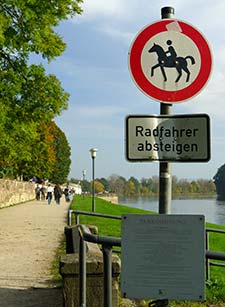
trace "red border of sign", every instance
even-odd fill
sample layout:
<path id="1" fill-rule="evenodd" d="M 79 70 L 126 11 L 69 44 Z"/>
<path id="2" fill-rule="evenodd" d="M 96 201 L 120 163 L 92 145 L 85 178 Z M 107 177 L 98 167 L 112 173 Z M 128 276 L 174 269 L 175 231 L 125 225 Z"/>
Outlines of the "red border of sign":
<path id="1" fill-rule="evenodd" d="M 163 19 L 147 26 L 138 33 L 131 46 L 129 53 L 129 66 L 131 74 L 137 86 L 146 94 L 155 100 L 167 103 L 175 103 L 183 101 L 191 98 L 199 93 L 201 89 L 205 86 L 209 78 L 211 72 L 212 66 L 212 57 L 211 52 L 209 46 L 207 42 L 200 32 L 191 25 L 179 20 L 175 19 Z M 144 47 L 148 40 L 155 35 L 161 32 L 167 31 L 166 25 L 174 21 L 177 21 L 182 30 L 182 32 L 190 38 L 194 42 L 198 49 L 200 54 L 201 62 L 200 70 L 198 75 L 194 81 L 190 85 L 183 89 L 175 91 L 169 91 L 163 90 L 153 85 L 145 76 L 142 69 L 141 64 L 141 55 Z"/>

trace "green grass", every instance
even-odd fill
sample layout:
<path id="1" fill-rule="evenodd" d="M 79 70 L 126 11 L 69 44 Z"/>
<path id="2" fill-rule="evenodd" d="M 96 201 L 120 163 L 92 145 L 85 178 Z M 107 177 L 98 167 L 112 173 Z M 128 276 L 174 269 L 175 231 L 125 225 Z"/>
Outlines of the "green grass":
<path id="1" fill-rule="evenodd" d="M 89 224 L 97 226 L 100 235 L 119 237 L 121 236 L 121 220 L 115 220 L 103 218 L 86 216 L 80 215 L 80 224 Z M 125 206 L 112 204 L 106 201 L 99 198 L 95 198 L 96 209 L 95 212 L 97 213 L 101 213 L 119 216 L 123 214 L 130 213 L 138 213 L 142 214 L 151 213 L 144 210 L 132 208 Z M 91 197 L 89 196 L 80 196 L 76 195 L 73 200 L 71 207 L 71 209 L 91 212 L 92 208 Z"/>
<path id="2" fill-rule="evenodd" d="M 212 303 L 219 307 L 222 302 L 225 302 L 225 268 L 217 267 L 211 267 L 211 281 L 207 285 L 206 293 L 207 299 L 206 303 L 175 302 L 171 302 L 171 307 L 179 306 L 182 307 L 202 307 L 209 306 L 206 304 Z M 96 217 L 80 216 L 80 224 L 87 224 L 94 225 L 98 227 L 99 235 L 104 235 L 108 236 L 121 237 L 121 221 Z M 106 201 L 96 197 L 95 201 L 96 213 L 101 213 L 120 216 L 123 214 L 127 214 L 131 213 L 138 214 L 150 214 L 154 212 L 152 212 L 120 205 L 112 204 Z M 71 209 L 76 210 L 88 211 L 91 212 L 92 208 L 92 200 L 91 196 L 80 196 L 76 195 L 73 200 L 71 205 Z M 225 251 L 225 238 L 223 234 L 210 233 L 210 250 L 221 251 Z M 206 227 L 210 228 L 221 229 L 225 230 L 224 226 L 206 223 Z"/>
<path id="3" fill-rule="evenodd" d="M 56 251 L 54 261 L 52 263 L 51 270 L 52 278 L 52 282 L 56 285 L 60 287 L 62 284 L 62 278 L 59 272 L 59 266 L 60 256 L 64 255 L 66 252 L 66 243 L 63 235 L 59 246 Z"/>

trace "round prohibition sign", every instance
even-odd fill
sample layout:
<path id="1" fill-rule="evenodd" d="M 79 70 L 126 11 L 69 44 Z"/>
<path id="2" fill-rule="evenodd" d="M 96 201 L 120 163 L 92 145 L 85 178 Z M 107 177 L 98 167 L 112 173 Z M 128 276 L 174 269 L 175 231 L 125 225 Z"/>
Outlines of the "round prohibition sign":
<path id="1" fill-rule="evenodd" d="M 129 60 L 129 69 L 133 79 L 139 89 L 148 96 L 158 101 L 168 103 L 178 103 L 189 99 L 198 94 L 206 84 L 210 75 L 212 67 L 212 55 L 207 41 L 199 31 L 191 25 L 176 19 L 163 19 L 147 26 L 142 30 L 138 34 L 134 40 L 130 48 L 128 62 Z"/>

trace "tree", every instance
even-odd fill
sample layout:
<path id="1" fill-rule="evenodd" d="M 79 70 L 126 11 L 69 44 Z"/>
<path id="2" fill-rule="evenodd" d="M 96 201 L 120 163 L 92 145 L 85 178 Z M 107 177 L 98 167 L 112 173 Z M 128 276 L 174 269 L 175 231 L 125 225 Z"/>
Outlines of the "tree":
<path id="1" fill-rule="evenodd" d="M 109 184 L 110 182 L 111 192 L 118 194 L 116 195 L 124 195 L 125 189 L 126 179 L 124 177 L 114 174 L 112 175 L 108 178 Z"/>
<path id="2" fill-rule="evenodd" d="M 159 177 L 157 176 L 153 176 L 153 177 L 148 179 L 144 178 L 141 179 L 141 190 L 143 195 L 154 195 L 158 194 L 159 186 Z"/>
<path id="3" fill-rule="evenodd" d="M 33 118 L 33 120 L 44 119 L 53 119 L 55 115 L 59 115 L 67 106 L 68 95 L 61 87 L 60 83 L 55 76 L 51 75 L 47 76 L 42 65 L 29 65 L 28 63 L 30 54 L 35 53 L 39 54 L 44 58 L 50 61 L 63 52 L 66 46 L 62 39 L 53 28 L 57 26 L 61 20 L 66 19 L 76 13 L 82 13 L 78 4 L 82 2 L 81 0 L 65 0 L 45 1 L 33 0 L 29 1 L 19 0 L 15 1 L 9 0 L 0 0 L 0 64 L 1 70 L 0 79 L 1 83 L 0 98 L 4 98 L 4 104 L 9 104 L 9 113 L 11 109 L 14 118 L 19 116 L 20 120 Z"/>
<path id="4" fill-rule="evenodd" d="M 91 193 L 91 189 L 90 182 L 89 183 L 86 179 L 81 181 L 82 191 L 84 193 Z"/>
<path id="5" fill-rule="evenodd" d="M 107 179 L 103 178 L 99 178 L 101 179 L 97 178 L 96 180 L 102 183 L 104 187 L 105 192 L 106 191 L 109 191 L 110 189 L 110 185 Z"/>
<path id="6" fill-rule="evenodd" d="M 189 185 L 189 193 L 199 193 L 200 191 L 200 186 L 198 182 L 199 181 L 192 181 Z"/>
<path id="7" fill-rule="evenodd" d="M 81 13 L 81 9 L 78 3 L 82 3 L 82 0 L 54 0 L 50 1 L 28 0 L 0 0 L 0 38 L 1 60 L 6 66 L 8 65 L 15 70 L 22 64 L 26 63 L 30 53 L 42 54 L 43 58 L 50 60 L 62 53 L 66 46 L 62 39 L 53 28 L 57 26 L 61 20 L 67 19 L 69 17 Z"/>
<path id="8" fill-rule="evenodd" d="M 125 195 L 130 196 L 134 196 L 136 194 L 135 189 L 135 185 L 133 181 L 132 180 L 128 180 L 125 186 Z"/>
<path id="9" fill-rule="evenodd" d="M 217 171 L 217 172 L 213 178 L 214 182 L 216 186 L 216 188 L 217 196 L 218 200 L 225 200 L 225 164 L 223 164 Z"/>
<path id="10" fill-rule="evenodd" d="M 71 160 L 70 159 L 70 154 L 71 150 L 69 144 L 65 135 L 57 125 L 53 122 L 51 122 L 51 131 L 53 138 L 53 147 L 55 154 L 55 160 L 53 165 L 53 169 L 50 177 L 52 182 L 62 184 L 66 182 L 70 169 Z"/>
<path id="11" fill-rule="evenodd" d="M 133 182 L 134 186 L 135 193 L 138 194 L 139 194 L 139 188 L 140 184 L 138 180 L 139 179 L 137 179 L 134 177 L 129 177 L 131 178 L 127 181 L 129 182 L 129 181 Z"/>
<path id="12" fill-rule="evenodd" d="M 104 191 L 104 185 L 100 182 L 96 180 L 94 182 L 94 188 L 96 193 L 103 193 Z"/>
<path id="13" fill-rule="evenodd" d="M 81 9 L 79 5 L 83 0 L 54 0 L 50 1 L 28 0 L 0 0 L 0 108 L 1 114 L 0 131 L 1 135 L 0 146 L 0 153 L 1 157 L 0 166 L 1 173 L 6 174 L 10 173 L 13 177 L 26 173 L 28 176 L 28 168 L 30 168 L 30 173 L 34 174 L 37 170 L 37 152 L 33 154 L 34 148 L 42 137 L 38 135 L 39 131 L 39 127 L 45 125 L 57 115 L 67 108 L 69 95 L 63 89 L 58 79 L 53 75 L 47 75 L 42 65 L 29 65 L 30 54 L 35 53 L 50 61 L 61 54 L 64 50 L 66 46 L 62 39 L 55 30 L 60 21 L 81 13 Z M 54 156 L 51 161 L 46 161 L 49 166 L 53 162 Z"/>
<path id="14" fill-rule="evenodd" d="M 16 158 L 13 165 L 14 171 L 23 174 L 24 179 L 28 180 L 34 176 L 40 179 L 43 178 L 49 179 L 56 183 L 65 183 L 70 169 L 70 147 L 65 135 L 60 129 L 54 122 L 50 122 L 47 124 L 43 124 L 39 126 L 37 131 L 35 139 L 28 145 L 31 147 L 30 150 L 25 151 L 25 149 L 21 147 L 22 156 L 21 154 L 21 159 Z M 26 148 L 24 143 L 18 142 L 19 146 L 23 146 Z"/>

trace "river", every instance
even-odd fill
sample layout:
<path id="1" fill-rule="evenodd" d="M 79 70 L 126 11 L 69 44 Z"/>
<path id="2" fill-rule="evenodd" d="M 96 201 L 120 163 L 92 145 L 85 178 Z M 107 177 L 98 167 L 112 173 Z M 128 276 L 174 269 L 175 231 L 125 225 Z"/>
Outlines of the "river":
<path id="1" fill-rule="evenodd" d="M 225 201 L 217 201 L 214 197 L 209 199 L 173 199 L 171 202 L 171 214 L 202 214 L 205 216 L 205 220 L 208 222 L 223 225 L 225 225 Z M 140 198 L 119 198 L 119 203 L 126 206 L 143 209 L 155 212 L 158 212 L 158 199 L 148 198 L 138 197 Z"/>

